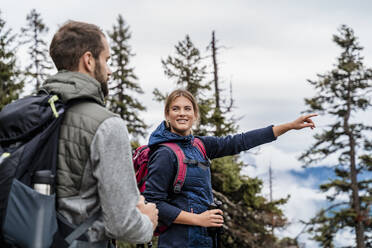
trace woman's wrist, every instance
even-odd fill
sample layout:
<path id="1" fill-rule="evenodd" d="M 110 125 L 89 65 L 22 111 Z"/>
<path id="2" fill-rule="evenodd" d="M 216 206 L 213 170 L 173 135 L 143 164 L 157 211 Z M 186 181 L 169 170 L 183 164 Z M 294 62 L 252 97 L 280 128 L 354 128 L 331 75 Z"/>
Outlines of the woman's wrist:
<path id="1" fill-rule="evenodd" d="M 292 122 L 290 122 L 286 124 L 287 126 L 287 130 L 285 131 L 293 130 L 295 128 L 295 124 L 292 120 Z"/>
<path id="2" fill-rule="evenodd" d="M 293 123 L 291 122 L 283 124 L 277 126 L 273 126 L 273 132 L 275 137 L 277 137 L 292 129 L 293 129 Z"/>
<path id="3" fill-rule="evenodd" d="M 197 226 L 201 226 L 200 220 L 200 216 L 201 215 L 197 214 L 192 213 L 193 217 L 193 220 L 194 224 L 193 225 Z"/>
<path id="4" fill-rule="evenodd" d="M 175 220 L 174 223 L 178 224 L 182 224 L 191 225 L 199 226 L 201 225 L 200 220 L 200 215 L 184 211 L 181 211 L 180 213 Z"/>

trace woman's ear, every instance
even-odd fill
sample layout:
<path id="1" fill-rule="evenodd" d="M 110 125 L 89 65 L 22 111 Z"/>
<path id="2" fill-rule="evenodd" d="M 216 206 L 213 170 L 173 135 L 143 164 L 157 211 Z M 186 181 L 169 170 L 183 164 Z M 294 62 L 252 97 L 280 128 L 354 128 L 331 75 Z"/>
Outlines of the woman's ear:
<path id="1" fill-rule="evenodd" d="M 167 128 L 171 128 L 170 120 L 169 111 L 170 110 L 166 111 L 165 115 L 164 115 Z"/>

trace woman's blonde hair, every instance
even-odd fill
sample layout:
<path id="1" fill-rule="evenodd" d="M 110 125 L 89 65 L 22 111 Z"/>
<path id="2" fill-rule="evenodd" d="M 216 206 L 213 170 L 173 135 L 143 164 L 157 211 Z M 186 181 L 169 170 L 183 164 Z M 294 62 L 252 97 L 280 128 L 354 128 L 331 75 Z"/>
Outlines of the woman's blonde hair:
<path id="1" fill-rule="evenodd" d="M 166 99 L 165 103 L 164 112 L 165 117 L 169 114 L 170 106 L 175 99 L 181 96 L 182 96 L 188 99 L 192 104 L 194 110 L 194 114 L 196 118 L 196 124 L 199 120 L 199 116 L 200 118 L 199 112 L 199 108 L 196 100 L 194 96 L 188 91 L 184 89 L 176 89 L 170 93 Z"/>

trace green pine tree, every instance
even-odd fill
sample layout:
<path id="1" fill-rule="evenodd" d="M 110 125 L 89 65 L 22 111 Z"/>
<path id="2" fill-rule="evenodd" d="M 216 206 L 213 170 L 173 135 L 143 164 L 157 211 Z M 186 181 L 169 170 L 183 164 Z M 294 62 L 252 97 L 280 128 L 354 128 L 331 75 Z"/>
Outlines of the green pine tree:
<path id="1" fill-rule="evenodd" d="M 50 72 L 53 67 L 49 57 L 48 48 L 46 41 L 43 38 L 49 31 L 48 27 L 45 25 L 41 17 L 41 14 L 34 9 L 33 8 L 26 18 L 27 22 L 26 27 L 22 28 L 21 29 L 23 40 L 21 43 L 23 45 L 28 45 L 29 63 L 26 67 L 25 72 L 27 79 L 26 83 L 35 85 L 35 90 L 38 91 L 41 85 L 50 73 Z"/>
<path id="2" fill-rule="evenodd" d="M 185 40 L 181 41 L 175 46 L 176 52 L 174 56 L 168 56 L 166 60 L 161 61 L 163 66 L 165 75 L 169 78 L 175 80 L 175 84 L 179 87 L 182 87 L 192 93 L 198 102 L 200 113 L 200 119 L 199 123 L 194 131 L 195 135 L 205 135 L 210 134 L 210 130 L 208 129 L 210 117 L 209 117 L 213 101 L 213 99 L 209 97 L 209 91 L 211 90 L 210 83 L 205 82 L 207 71 L 206 65 L 203 65 L 203 59 L 198 48 L 196 48 L 187 34 Z M 157 100 L 162 100 L 166 98 L 158 89 L 154 89 L 154 94 Z"/>
<path id="3" fill-rule="evenodd" d="M 20 78 L 20 73 L 16 65 L 16 57 L 14 44 L 15 40 L 15 35 L 12 34 L 12 30 L 6 27 L 6 22 L 0 17 L 0 79 L 1 83 L 0 90 L 0 111 L 6 105 L 14 100 L 18 99 L 19 95 L 22 91 L 23 87 L 23 82 Z"/>
<path id="4" fill-rule="evenodd" d="M 129 42 L 131 35 L 129 28 L 122 16 L 120 14 L 117 19 L 117 24 L 113 26 L 112 31 L 107 31 L 111 40 L 111 48 L 112 52 L 111 63 L 113 70 L 110 83 L 109 109 L 118 114 L 127 122 L 127 126 L 129 133 L 135 137 L 140 136 L 145 137 L 148 126 L 139 116 L 139 111 L 145 111 L 146 109 L 132 94 L 142 94 L 144 93 L 137 81 L 137 77 L 134 73 L 134 68 L 130 66 L 130 58 L 134 56 L 131 49 Z"/>
<path id="5" fill-rule="evenodd" d="M 333 192 L 327 196 L 330 206 L 320 211 L 309 223 L 309 230 L 313 235 L 314 240 L 318 241 L 322 247 L 334 248 L 334 239 L 336 234 L 343 230 L 352 230 L 355 235 L 355 243 L 357 248 L 371 247 L 371 213 L 369 208 L 372 202 L 371 193 L 372 180 L 363 174 L 372 171 L 372 157 L 370 153 L 372 146 L 367 134 L 372 128 L 357 118 L 358 113 L 366 110 L 371 106 L 368 94 L 371 89 L 372 69 L 366 68 L 363 63 L 363 58 L 360 54 L 363 48 L 359 45 L 358 40 L 351 28 L 343 25 L 339 29 L 339 34 L 333 36 L 333 40 L 342 50 L 334 69 L 327 73 L 318 75 L 318 80 L 308 80 L 317 92 L 315 97 L 304 99 L 310 110 L 332 117 L 333 122 L 319 134 L 315 134 L 316 143 L 300 157 L 308 165 L 315 162 L 321 161 L 333 155 L 338 156 L 338 162 L 334 167 L 335 178 L 321 185 L 320 189 L 325 192 Z"/>

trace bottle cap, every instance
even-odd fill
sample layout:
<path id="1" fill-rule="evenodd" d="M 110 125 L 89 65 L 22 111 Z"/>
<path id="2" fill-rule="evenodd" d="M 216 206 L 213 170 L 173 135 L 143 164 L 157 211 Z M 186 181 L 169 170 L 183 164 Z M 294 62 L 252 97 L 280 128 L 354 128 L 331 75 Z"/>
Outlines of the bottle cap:
<path id="1" fill-rule="evenodd" d="M 34 175 L 32 177 L 32 183 L 35 184 L 48 184 L 52 185 L 54 181 L 54 176 L 50 170 L 38 170 L 40 171 L 36 171 Z"/>

